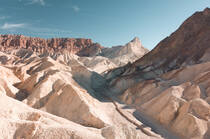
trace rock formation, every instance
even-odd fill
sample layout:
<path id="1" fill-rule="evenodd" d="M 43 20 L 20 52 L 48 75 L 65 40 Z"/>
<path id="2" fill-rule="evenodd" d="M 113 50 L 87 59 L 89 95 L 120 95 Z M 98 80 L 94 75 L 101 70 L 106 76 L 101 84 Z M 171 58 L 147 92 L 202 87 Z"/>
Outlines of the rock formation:
<path id="1" fill-rule="evenodd" d="M 129 62 L 131 63 L 145 55 L 145 54 L 149 52 L 146 48 L 144 48 L 139 39 L 140 38 L 135 37 L 135 38 L 125 45 L 123 46 L 115 46 L 111 48 L 106 48 L 102 49 L 101 57 L 102 56 L 106 57 L 110 59 L 111 59 L 112 62 L 119 66 L 122 66 L 128 63 Z"/>
<path id="2" fill-rule="evenodd" d="M 106 91 L 106 81 L 102 76 L 90 70 L 77 60 L 78 56 L 73 55 L 70 53 L 66 53 L 57 57 L 56 60 L 48 56 L 37 56 L 37 53 L 34 53 L 29 50 L 19 49 L 21 50 L 14 50 L 11 54 L 1 53 L 0 56 L 4 57 L 0 65 L 0 104 L 1 119 L 0 126 L 0 136 L 4 138 L 85 138 L 124 139 L 130 138 L 133 139 L 138 139 L 147 138 L 145 139 L 162 138 L 147 128 L 140 130 L 136 130 L 136 125 L 125 119 L 116 109 L 114 104 L 103 97 L 103 91 Z M 142 123 L 136 120 L 134 116 L 125 111 L 130 119 L 142 126 Z M 119 105 L 119 109 L 124 109 L 123 108 Z"/>
<path id="3" fill-rule="evenodd" d="M 146 48 L 143 47 L 139 39 L 140 38 L 135 37 L 134 39 L 125 45 L 123 46 L 116 46 L 109 48 L 103 48 L 99 54 L 98 52 L 98 56 L 90 57 L 82 57 L 78 59 L 86 66 L 90 68 L 99 73 L 103 73 L 109 71 L 109 70 L 117 67 L 122 66 L 128 63 L 131 63 L 145 55 L 145 54 L 149 52 Z"/>
<path id="4" fill-rule="evenodd" d="M 9 52 L 15 49 L 22 49 L 20 48 L 31 50 L 40 54 L 41 53 L 62 53 L 67 51 L 73 54 L 78 54 L 81 56 L 89 56 L 94 55 L 98 52 L 98 48 L 99 50 L 103 48 L 100 44 L 94 43 L 93 43 L 91 39 L 84 39 L 80 38 L 76 39 L 72 38 L 58 38 L 46 39 L 30 37 L 26 37 L 22 35 L 0 35 L 0 51 L 7 52 Z M 85 53 L 82 52 L 85 51 Z"/>
<path id="5" fill-rule="evenodd" d="M 93 43 L 91 39 L 84 39 L 80 38 L 76 39 L 72 38 L 58 38 L 46 39 L 30 37 L 26 37 L 22 35 L 0 35 L 0 51 L 10 54 L 12 51 L 14 54 L 14 50 L 16 50 L 20 53 L 18 50 L 22 49 L 21 53 L 27 52 L 22 50 L 27 48 L 27 51 L 35 52 L 39 55 L 44 56 L 50 56 L 55 59 L 61 55 L 69 54 L 74 54 L 80 56 L 78 60 L 82 62 L 84 65 L 99 73 L 107 72 L 106 71 L 117 67 L 118 66 L 123 66 L 129 62 L 133 62 L 148 52 L 148 50 L 143 47 L 139 39 L 135 38 L 130 42 L 124 46 L 117 46 L 110 48 L 105 48 L 101 46 L 101 45 L 97 43 Z M 0 59 L 1 63 L 7 61 L 3 55 Z M 18 55 L 23 55 L 22 53 Z"/>

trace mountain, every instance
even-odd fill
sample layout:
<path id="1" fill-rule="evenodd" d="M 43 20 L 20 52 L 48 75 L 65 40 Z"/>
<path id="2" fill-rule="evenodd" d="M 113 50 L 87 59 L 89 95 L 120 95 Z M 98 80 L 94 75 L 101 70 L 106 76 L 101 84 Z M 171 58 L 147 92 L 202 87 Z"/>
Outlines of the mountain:
<path id="1" fill-rule="evenodd" d="M 124 45 L 118 46 L 114 46 L 110 48 L 102 48 L 100 52 L 95 56 L 91 57 L 82 57 L 78 59 L 86 66 L 90 68 L 99 73 L 103 73 L 108 71 L 109 70 L 117 67 L 127 65 L 125 64 L 133 62 L 136 60 L 140 58 L 144 55 L 150 51 L 143 47 L 139 39 L 139 38 L 136 37 L 128 43 Z"/>
<path id="2" fill-rule="evenodd" d="M 197 138 L 205 139 L 210 138 L 210 97 L 209 92 L 210 84 L 209 76 L 210 68 L 210 54 L 209 56 L 210 48 L 210 9 L 206 8 L 203 12 L 197 12 L 190 17 L 173 33 L 168 37 L 161 41 L 156 47 L 141 58 L 134 62 L 118 68 L 109 71 L 105 76 L 105 77 L 109 83 L 110 90 L 112 90 L 111 95 L 118 95 L 121 101 L 129 105 L 135 106 L 137 111 L 143 113 L 155 121 L 164 126 L 169 130 L 183 138 Z"/>
<path id="3" fill-rule="evenodd" d="M 127 64 L 129 62 L 133 62 L 138 59 L 150 51 L 145 48 L 144 48 L 139 39 L 140 38 L 135 37 L 135 38 L 125 45 L 123 46 L 115 46 L 111 48 L 106 48 L 102 49 L 101 57 L 102 56 L 106 57 L 110 59 L 111 59 L 112 62 L 119 66 L 121 66 Z"/>

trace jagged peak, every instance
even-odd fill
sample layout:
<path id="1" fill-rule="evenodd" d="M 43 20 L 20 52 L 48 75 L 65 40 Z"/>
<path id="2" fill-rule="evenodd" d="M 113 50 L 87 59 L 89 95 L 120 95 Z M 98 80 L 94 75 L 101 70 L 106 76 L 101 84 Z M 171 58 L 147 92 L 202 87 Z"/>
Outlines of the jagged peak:
<path id="1" fill-rule="evenodd" d="M 206 15 L 210 15 L 210 7 L 209 9 L 208 7 L 204 9 L 203 14 Z"/>
<path id="2" fill-rule="evenodd" d="M 142 46 L 140 39 L 138 37 L 134 37 L 134 39 L 133 39 L 124 46 L 126 46 L 137 47 Z"/>
<path id="3" fill-rule="evenodd" d="M 140 39 L 137 37 L 133 37 L 135 38 L 130 41 L 131 42 L 140 42 Z"/>

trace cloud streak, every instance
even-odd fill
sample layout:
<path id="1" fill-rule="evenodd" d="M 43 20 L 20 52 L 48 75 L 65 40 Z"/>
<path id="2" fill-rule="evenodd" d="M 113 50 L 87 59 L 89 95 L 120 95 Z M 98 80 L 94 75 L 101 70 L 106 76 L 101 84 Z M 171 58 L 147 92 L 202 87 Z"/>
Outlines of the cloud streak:
<path id="1" fill-rule="evenodd" d="M 43 0 L 30 0 L 32 1 L 28 4 L 39 4 L 43 6 L 45 6 L 45 1 Z"/>
<path id="2" fill-rule="evenodd" d="M 76 5 L 75 4 L 72 8 L 75 12 L 79 12 L 80 10 L 80 8 Z"/>
<path id="3" fill-rule="evenodd" d="M 45 6 L 46 5 L 45 0 L 27 0 L 27 3 L 26 0 L 17 0 L 20 2 L 26 2 L 25 5 L 40 4 L 38 5 Z"/>
<path id="4" fill-rule="evenodd" d="M 0 29 L 7 30 L 15 29 L 19 28 L 23 28 L 27 25 L 22 23 L 20 24 L 14 24 L 10 23 L 7 23 L 3 24 L 0 28 Z"/>

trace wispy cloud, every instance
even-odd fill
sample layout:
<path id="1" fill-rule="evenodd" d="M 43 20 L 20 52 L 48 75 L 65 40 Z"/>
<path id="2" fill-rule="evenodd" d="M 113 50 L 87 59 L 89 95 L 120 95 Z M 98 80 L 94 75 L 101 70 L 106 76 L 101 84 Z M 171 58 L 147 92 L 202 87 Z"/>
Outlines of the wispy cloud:
<path id="1" fill-rule="evenodd" d="M 45 0 L 17 0 L 20 2 L 25 2 L 25 5 L 38 4 L 44 6 L 46 5 Z"/>
<path id="2" fill-rule="evenodd" d="M 79 12 L 80 10 L 80 8 L 76 5 L 75 4 L 72 8 L 75 12 Z"/>
<path id="3" fill-rule="evenodd" d="M 31 1 L 30 4 L 39 4 L 43 6 L 45 6 L 45 1 L 43 0 L 29 0 Z"/>
<path id="4" fill-rule="evenodd" d="M 7 30 L 15 29 L 19 28 L 23 28 L 27 25 L 22 23 L 20 24 L 6 23 L 4 24 L 0 27 L 0 29 Z"/>

